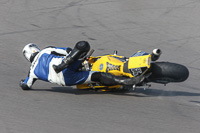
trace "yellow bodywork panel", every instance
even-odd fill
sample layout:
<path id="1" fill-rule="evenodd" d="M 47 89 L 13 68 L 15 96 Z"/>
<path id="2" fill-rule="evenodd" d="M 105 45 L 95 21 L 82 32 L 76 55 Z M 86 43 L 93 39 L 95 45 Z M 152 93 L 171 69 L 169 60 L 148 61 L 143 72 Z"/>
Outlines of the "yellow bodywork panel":
<path id="1" fill-rule="evenodd" d="M 103 56 L 103 57 L 99 59 L 93 64 L 92 71 L 98 71 L 102 72 L 111 73 L 115 75 L 123 75 L 123 64 L 125 64 L 121 61 L 113 57 L 109 56 Z"/>
<path id="2" fill-rule="evenodd" d="M 113 86 L 95 86 L 94 88 L 97 89 L 104 89 L 105 88 L 106 89 L 119 88 L 122 86 L 120 85 L 117 85 Z M 88 89 L 93 88 L 90 84 L 83 84 L 75 86 L 79 89 Z"/>
<path id="3" fill-rule="evenodd" d="M 151 55 L 149 54 L 150 55 L 141 56 L 131 57 L 129 58 L 128 69 L 139 68 L 145 67 L 150 68 L 151 59 Z"/>

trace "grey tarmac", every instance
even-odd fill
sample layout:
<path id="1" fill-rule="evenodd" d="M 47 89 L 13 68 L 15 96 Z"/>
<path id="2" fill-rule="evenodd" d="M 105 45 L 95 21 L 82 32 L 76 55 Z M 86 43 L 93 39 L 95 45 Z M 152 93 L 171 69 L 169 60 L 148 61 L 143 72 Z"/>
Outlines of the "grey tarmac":
<path id="1" fill-rule="evenodd" d="M 200 129 L 200 89 L 199 85 L 200 73 L 200 19 L 199 15 L 200 9 L 200 1 L 196 0 L 88 0 L 28 0 L 0 0 L 0 69 L 0 132 L 3 133 L 199 133 Z M 21 51 L 25 45 L 31 42 L 36 44 L 42 48 L 49 46 L 73 47 L 75 43 L 81 40 L 87 40 L 95 50 L 94 55 L 99 55 L 111 53 L 117 49 L 119 55 L 129 56 L 140 50 L 150 52 L 155 48 L 161 48 L 163 53 L 159 61 L 167 61 L 182 64 L 188 67 L 190 72 L 190 78 L 185 82 L 165 85 L 157 84 L 152 84 L 152 87 L 146 90 L 139 88 L 134 92 L 132 91 L 125 93 L 94 92 L 77 90 L 75 86 L 67 87 L 63 87 L 41 81 L 36 81 L 31 91 L 23 91 L 19 86 L 19 81 L 27 76 L 30 65 L 23 56 Z"/>

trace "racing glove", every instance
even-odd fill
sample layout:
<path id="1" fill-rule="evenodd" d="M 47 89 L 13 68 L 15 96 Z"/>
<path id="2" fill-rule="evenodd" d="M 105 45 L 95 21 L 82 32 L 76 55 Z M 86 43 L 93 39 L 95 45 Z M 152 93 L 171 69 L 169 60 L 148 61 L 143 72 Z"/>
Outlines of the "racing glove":
<path id="1" fill-rule="evenodd" d="M 25 82 L 24 84 L 24 80 L 23 78 L 20 82 L 19 86 L 24 90 L 30 90 L 32 88 L 28 87 L 28 86 Z"/>

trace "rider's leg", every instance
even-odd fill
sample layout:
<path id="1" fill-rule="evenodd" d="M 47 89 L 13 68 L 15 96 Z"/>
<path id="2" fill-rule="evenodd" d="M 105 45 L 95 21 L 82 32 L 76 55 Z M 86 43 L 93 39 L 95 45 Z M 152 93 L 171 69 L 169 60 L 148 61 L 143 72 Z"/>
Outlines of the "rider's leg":
<path id="1" fill-rule="evenodd" d="M 137 84 L 141 81 L 141 77 L 131 78 L 124 77 L 118 76 L 113 75 L 109 73 L 97 72 L 96 72 L 92 74 L 91 77 L 91 81 L 98 82 L 99 82 L 105 85 L 133 85 Z"/>
<path id="2" fill-rule="evenodd" d="M 64 59 L 63 59 L 62 63 L 56 66 L 57 65 L 53 65 L 54 70 L 58 73 L 69 66 L 71 64 L 75 61 L 79 59 L 80 58 L 84 57 L 89 51 L 90 50 L 90 46 L 88 42 L 84 41 L 82 41 L 78 42 L 75 46 L 74 49 L 72 49 L 71 53 Z"/>
<path id="3" fill-rule="evenodd" d="M 102 84 L 107 86 L 118 85 L 126 85 L 128 86 L 138 84 L 141 80 L 141 78 L 139 77 L 134 78 L 130 78 L 118 76 L 113 75 L 109 73 L 98 72 L 90 71 L 76 72 L 72 70 L 72 71 L 67 69 L 63 74 L 64 76 L 65 84 L 68 85 L 74 85 L 86 83 L 91 83 L 98 82 Z M 72 65 L 68 67 L 70 68 L 71 69 L 70 67 L 73 67 L 73 65 Z M 75 65 L 74 67 L 76 67 Z"/>

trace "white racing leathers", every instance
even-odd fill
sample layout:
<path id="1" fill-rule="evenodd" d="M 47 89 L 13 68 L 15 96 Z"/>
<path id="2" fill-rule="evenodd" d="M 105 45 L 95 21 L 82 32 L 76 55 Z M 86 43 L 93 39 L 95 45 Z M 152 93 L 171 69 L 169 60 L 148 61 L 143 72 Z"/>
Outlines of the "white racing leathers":
<path id="1" fill-rule="evenodd" d="M 53 47 L 49 47 L 44 49 L 39 53 L 37 54 L 32 63 L 30 69 L 28 76 L 24 81 L 24 85 L 25 84 L 30 88 L 37 79 L 49 82 L 59 84 L 57 85 L 68 86 L 75 85 L 84 83 L 86 81 L 90 81 L 91 75 L 94 72 L 81 72 L 77 71 L 77 70 L 80 65 L 81 61 L 78 60 L 71 64 L 69 67 L 58 73 L 56 73 L 52 66 L 55 65 L 59 65 L 62 61 L 68 54 L 66 51 L 68 49 L 66 48 Z"/>

